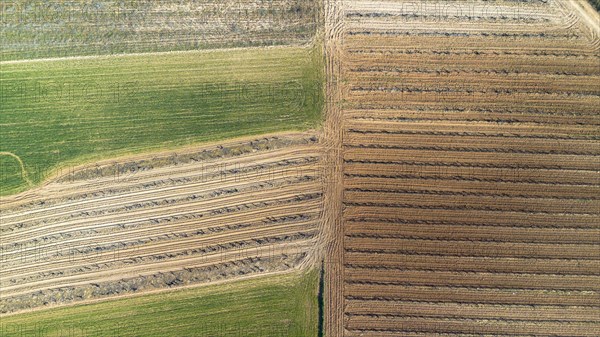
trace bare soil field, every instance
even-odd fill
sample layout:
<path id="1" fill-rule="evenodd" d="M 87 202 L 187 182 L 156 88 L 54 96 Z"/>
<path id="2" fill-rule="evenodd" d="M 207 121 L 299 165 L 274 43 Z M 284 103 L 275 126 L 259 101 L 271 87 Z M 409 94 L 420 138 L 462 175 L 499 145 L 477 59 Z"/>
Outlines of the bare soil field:
<path id="1" fill-rule="evenodd" d="M 584 1 L 497 1 L 329 1 L 326 18 L 329 38 L 328 71 L 329 86 L 339 92 L 334 111 L 330 102 L 327 128 L 339 131 L 339 150 L 343 159 L 338 187 L 343 188 L 341 224 L 332 220 L 329 257 L 328 336 L 600 336 L 600 114 L 600 56 L 597 14 Z"/>
<path id="2" fill-rule="evenodd" d="M 322 156 L 317 134 L 308 132 L 269 135 L 182 150 L 101 162 L 64 172 L 42 186 L 26 193 L 4 198 L 0 211 L 2 222 L 0 226 L 2 255 L 2 274 L 0 278 L 0 313 L 10 313 L 48 306 L 175 287 L 296 269 L 310 262 L 310 256 L 316 245 L 322 204 L 322 184 L 318 167 Z"/>

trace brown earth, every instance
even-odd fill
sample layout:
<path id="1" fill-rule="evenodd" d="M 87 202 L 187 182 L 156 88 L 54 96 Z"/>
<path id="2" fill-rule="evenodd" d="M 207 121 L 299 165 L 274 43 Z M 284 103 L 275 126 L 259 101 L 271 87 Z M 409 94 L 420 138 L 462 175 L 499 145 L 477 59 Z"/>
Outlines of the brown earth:
<path id="1" fill-rule="evenodd" d="M 600 335 L 600 119 L 600 59 L 597 14 L 583 1 L 498 1 L 330 1 L 328 19 L 330 55 L 329 85 L 342 94 L 334 98 L 344 106 L 328 111 L 328 127 L 341 132 L 342 179 L 336 182 L 343 187 L 341 224 L 325 227 L 335 233 L 329 250 L 328 281 L 328 336 L 596 336 Z M 329 217 L 337 217 L 337 210 L 332 208 Z"/>

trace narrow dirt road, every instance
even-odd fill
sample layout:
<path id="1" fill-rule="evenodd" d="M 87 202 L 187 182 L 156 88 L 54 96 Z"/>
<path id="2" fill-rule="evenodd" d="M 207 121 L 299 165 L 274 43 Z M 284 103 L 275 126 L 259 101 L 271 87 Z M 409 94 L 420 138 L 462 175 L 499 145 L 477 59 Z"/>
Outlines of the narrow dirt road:
<path id="1" fill-rule="evenodd" d="M 325 273 L 326 281 L 326 309 L 325 328 L 327 336 L 342 336 L 344 331 L 343 322 L 344 311 L 343 286 L 343 257 L 344 253 L 343 242 L 344 235 L 342 217 L 343 183 L 342 126 L 342 98 L 341 63 L 343 23 L 344 10 L 342 1 L 332 0 L 326 2 L 325 15 L 325 46 L 327 83 L 325 135 L 324 176 L 324 232 L 322 238 L 326 244 L 326 269 Z"/>

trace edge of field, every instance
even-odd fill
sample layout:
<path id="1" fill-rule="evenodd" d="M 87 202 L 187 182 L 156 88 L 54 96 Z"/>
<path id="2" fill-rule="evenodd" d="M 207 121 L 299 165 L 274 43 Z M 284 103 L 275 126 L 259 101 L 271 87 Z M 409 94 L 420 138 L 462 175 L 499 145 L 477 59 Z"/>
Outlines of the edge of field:
<path id="1" fill-rule="evenodd" d="M 583 0 L 579 1 L 573 0 L 562 0 L 560 4 L 572 12 L 581 20 L 581 24 L 590 31 L 584 31 L 588 36 L 592 44 L 596 49 L 599 48 L 600 40 L 600 0 Z"/>
<path id="2" fill-rule="evenodd" d="M 146 53 L 140 52 L 117 54 L 88 55 L 76 56 L 54 57 L 47 58 L 12 60 L 0 61 L 0 65 L 18 64 L 25 63 L 49 62 L 65 60 L 78 60 L 101 59 L 121 58 L 145 56 L 157 56 L 175 54 L 204 53 L 214 53 L 232 51 L 244 51 L 260 50 L 294 48 L 306 48 L 308 49 L 314 46 L 315 42 L 314 40 L 303 44 L 285 45 L 256 46 L 202 49 L 183 50 L 148 52 Z"/>

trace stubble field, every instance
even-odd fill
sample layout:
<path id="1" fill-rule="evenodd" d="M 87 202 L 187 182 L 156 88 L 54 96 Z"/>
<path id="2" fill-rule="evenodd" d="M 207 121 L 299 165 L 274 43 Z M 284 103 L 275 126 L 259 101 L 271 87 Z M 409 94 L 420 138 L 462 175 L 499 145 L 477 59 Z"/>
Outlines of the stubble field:
<path id="1" fill-rule="evenodd" d="M 600 188 L 599 171 L 600 140 L 598 108 L 600 104 L 600 58 L 597 26 L 591 28 L 566 1 L 493 2 L 331 1 L 328 14 L 331 42 L 328 78 L 338 79 L 329 88 L 338 95 L 337 120 L 327 123 L 337 137 L 342 159 L 337 177 L 341 181 L 342 217 L 332 228 L 337 235 L 329 256 L 330 277 L 328 334 L 332 336 L 472 336 L 488 335 L 569 336 L 596 336 L 600 331 L 600 273 Z"/>

